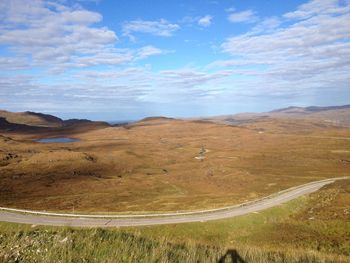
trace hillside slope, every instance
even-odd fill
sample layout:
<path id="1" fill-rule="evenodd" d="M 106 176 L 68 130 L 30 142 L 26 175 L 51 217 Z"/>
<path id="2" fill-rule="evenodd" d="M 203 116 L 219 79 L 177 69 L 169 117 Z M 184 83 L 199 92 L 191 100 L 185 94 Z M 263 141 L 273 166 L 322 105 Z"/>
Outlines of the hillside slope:
<path id="1" fill-rule="evenodd" d="M 106 122 L 98 121 L 92 121 L 85 119 L 73 119 L 63 120 L 55 116 L 46 114 L 27 111 L 25 112 L 11 112 L 3 110 L 0 110 L 0 130 L 6 131 L 17 132 L 49 131 L 60 131 L 74 129 L 86 129 L 84 130 L 99 128 L 107 127 L 111 126 Z"/>
<path id="2" fill-rule="evenodd" d="M 350 126 L 350 105 L 345 105 L 341 106 L 319 107 L 314 106 L 308 107 L 291 107 L 280 109 L 274 110 L 269 112 L 259 113 L 242 113 L 231 115 L 220 116 L 204 119 L 216 122 L 221 123 L 237 125 L 244 125 L 265 119 L 301 119 L 318 123 L 322 123 L 326 125 L 343 126 L 347 127 Z"/>
<path id="3" fill-rule="evenodd" d="M 26 111 L 28 112 L 11 112 L 3 110 L 0 110 L 0 117 L 4 118 L 7 122 L 15 124 L 21 124 L 30 126 L 45 127 L 61 127 L 63 124 L 63 120 L 57 117 L 51 115 L 39 113 L 32 112 Z"/>

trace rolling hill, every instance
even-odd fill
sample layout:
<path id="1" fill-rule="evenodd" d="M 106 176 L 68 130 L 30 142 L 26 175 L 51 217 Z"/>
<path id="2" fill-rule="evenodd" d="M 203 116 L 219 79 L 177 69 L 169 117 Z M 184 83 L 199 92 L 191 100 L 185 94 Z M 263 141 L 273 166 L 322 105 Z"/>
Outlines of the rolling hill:
<path id="1" fill-rule="evenodd" d="M 28 111 L 24 112 L 11 112 L 3 110 L 0 110 L 0 117 L 5 119 L 8 123 L 16 124 L 20 124 L 24 125 L 42 127 L 61 127 L 63 124 L 63 120 L 57 117 L 51 115 L 39 113 L 32 112 Z"/>
<path id="2" fill-rule="evenodd" d="M 269 112 L 259 113 L 241 113 L 233 115 L 218 116 L 210 118 L 205 118 L 203 119 L 219 123 L 222 123 L 234 125 L 246 125 L 258 121 L 269 119 L 282 119 L 286 120 L 301 119 L 315 122 L 321 124 L 331 125 L 336 126 L 341 126 L 350 127 L 350 105 L 342 105 L 344 106 L 339 106 L 319 107 L 315 106 L 305 107 L 297 107 L 291 106 L 291 107 L 274 110 Z"/>
<path id="3" fill-rule="evenodd" d="M 110 126 L 107 122 L 93 121 L 85 119 L 74 119 L 62 120 L 62 119 L 52 115 L 28 111 L 24 112 L 11 112 L 3 110 L 0 110 L 0 130 L 13 131 L 29 132 L 34 131 L 59 131 L 76 128 L 89 128 L 93 129 L 97 127 L 108 127 Z"/>

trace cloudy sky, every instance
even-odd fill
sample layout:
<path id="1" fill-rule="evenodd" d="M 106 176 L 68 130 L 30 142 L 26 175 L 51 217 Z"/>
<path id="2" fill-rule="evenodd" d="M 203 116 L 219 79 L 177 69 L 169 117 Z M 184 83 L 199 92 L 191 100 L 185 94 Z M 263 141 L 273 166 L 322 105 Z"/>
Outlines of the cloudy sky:
<path id="1" fill-rule="evenodd" d="M 64 118 L 74 117 L 107 120 L 128 120 L 157 115 L 181 117 L 217 115 L 249 111 L 264 111 L 292 105 L 302 106 L 315 105 L 338 105 L 350 103 L 350 0 L 287 0 L 168 0 L 61 0 L 57 1 L 23 0 L 0 0 L 0 108 L 15 111 L 29 110 L 55 114 Z"/>

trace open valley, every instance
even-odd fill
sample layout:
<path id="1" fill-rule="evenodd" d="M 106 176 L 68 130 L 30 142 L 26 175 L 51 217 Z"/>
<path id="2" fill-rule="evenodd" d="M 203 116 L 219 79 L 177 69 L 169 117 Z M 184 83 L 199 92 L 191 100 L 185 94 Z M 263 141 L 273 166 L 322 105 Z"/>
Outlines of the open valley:
<path id="1" fill-rule="evenodd" d="M 63 133 L 53 130 L 46 132 L 4 132 L 1 138 L 1 177 L 0 182 L 1 206 L 36 210 L 96 213 L 174 211 L 182 211 L 207 209 L 237 204 L 262 197 L 287 188 L 318 180 L 349 175 L 350 155 L 350 128 L 295 120 L 268 119 L 243 126 L 231 126 L 209 122 L 154 118 L 123 126 L 81 130 L 77 133 L 75 129 L 64 131 L 64 136 L 80 139 L 73 143 L 39 143 L 34 140 L 44 137 L 60 137 Z"/>

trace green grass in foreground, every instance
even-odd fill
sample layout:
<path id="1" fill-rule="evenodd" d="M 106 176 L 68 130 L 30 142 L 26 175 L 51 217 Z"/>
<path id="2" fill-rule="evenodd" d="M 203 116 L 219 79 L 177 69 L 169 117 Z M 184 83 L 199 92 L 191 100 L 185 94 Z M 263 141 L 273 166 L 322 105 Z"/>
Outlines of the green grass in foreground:
<path id="1" fill-rule="evenodd" d="M 127 233 L 122 231 L 99 229 L 78 229 L 56 228 L 39 228 L 31 229 L 1 224 L 2 233 L 0 239 L 0 261 L 3 262 L 196 262 L 202 259 L 207 259 L 207 262 L 215 262 L 222 252 L 220 249 L 209 248 L 204 246 L 178 245 L 169 243 L 165 241 L 154 241 L 146 239 L 140 236 Z"/>
<path id="2" fill-rule="evenodd" d="M 163 238 L 155 240 L 148 239 L 136 234 L 127 233 L 120 230 L 92 229 L 80 229 L 37 227 L 32 228 L 27 226 L 0 223 L 1 232 L 0 239 L 0 262 L 7 262 L 125 262 L 216 262 L 225 255 L 227 248 L 194 244 L 189 242 L 181 243 L 172 243 Z M 348 262 L 348 258 L 340 256 L 331 256 L 312 251 L 310 252 L 290 250 L 278 251 L 245 246 L 242 246 L 237 249 L 239 255 L 246 262 L 256 262 L 258 263 L 269 262 Z"/>
<path id="3" fill-rule="evenodd" d="M 230 219 L 200 223 L 195 223 L 147 227 L 143 227 L 138 230 L 141 235 L 146 236 L 153 239 L 162 236 L 174 241 L 190 240 L 191 242 L 211 245 L 230 246 L 236 247 L 242 245 L 256 246 L 261 248 L 272 249 L 278 249 L 282 247 L 290 249 L 304 249 L 336 254 L 340 254 L 350 256 L 350 221 L 336 219 L 330 220 L 301 220 L 294 218 L 298 213 L 302 213 L 307 206 L 305 197 L 293 201 L 278 207 L 272 208 L 258 213 Z M 129 231 L 135 231 L 133 228 Z"/>
<path id="4" fill-rule="evenodd" d="M 213 245 L 238 247 L 243 246 L 258 247 L 267 251 L 272 250 L 281 250 L 282 246 L 285 251 L 304 251 L 316 251 L 331 255 L 336 255 L 350 256 L 350 209 L 349 205 L 350 201 L 350 180 L 342 180 L 328 186 L 309 196 L 302 197 L 282 205 L 256 213 L 234 218 L 223 220 L 197 223 L 144 227 L 139 229 L 139 234 L 152 238 L 156 238 L 160 235 L 174 241 L 188 240 L 199 243 Z"/>
<path id="5" fill-rule="evenodd" d="M 161 236 L 171 240 L 181 241 L 184 240 L 189 240 L 192 242 L 199 242 L 211 245 L 218 245 L 222 246 L 229 245 L 246 244 L 256 240 L 260 236 L 270 231 L 274 224 L 287 220 L 292 211 L 299 210 L 301 206 L 305 203 L 305 198 L 300 198 L 300 199 L 292 201 L 286 204 L 257 213 L 253 213 L 243 216 L 222 220 L 195 223 L 179 224 L 142 227 L 138 229 L 139 233 L 153 239 Z M 135 232 L 134 228 L 129 228 L 130 232 Z M 256 245 L 261 245 L 258 241 Z"/>

